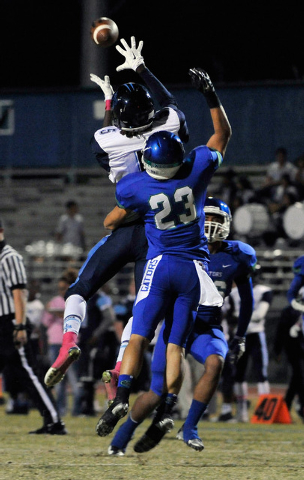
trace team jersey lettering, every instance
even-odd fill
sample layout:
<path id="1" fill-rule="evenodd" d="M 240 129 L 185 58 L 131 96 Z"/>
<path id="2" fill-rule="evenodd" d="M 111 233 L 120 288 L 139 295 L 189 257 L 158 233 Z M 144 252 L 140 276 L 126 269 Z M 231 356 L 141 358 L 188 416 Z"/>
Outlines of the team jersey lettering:
<path id="1" fill-rule="evenodd" d="M 175 227 L 176 223 L 174 220 L 166 221 L 166 218 L 173 212 L 174 214 L 174 206 L 176 205 L 171 205 L 169 197 L 165 193 L 161 193 L 156 195 L 151 196 L 149 203 L 152 210 L 155 210 L 161 208 L 161 210 L 155 214 L 155 221 L 156 227 L 160 230 L 167 230 Z M 179 223 L 187 224 L 195 220 L 197 216 L 193 193 L 191 188 L 187 186 L 175 190 L 177 191 L 174 194 L 174 199 L 175 203 L 183 202 L 186 213 L 178 214 Z"/>
<path id="2" fill-rule="evenodd" d="M 226 294 L 227 285 L 226 282 L 218 280 L 215 280 L 214 283 L 222 297 L 225 298 Z"/>

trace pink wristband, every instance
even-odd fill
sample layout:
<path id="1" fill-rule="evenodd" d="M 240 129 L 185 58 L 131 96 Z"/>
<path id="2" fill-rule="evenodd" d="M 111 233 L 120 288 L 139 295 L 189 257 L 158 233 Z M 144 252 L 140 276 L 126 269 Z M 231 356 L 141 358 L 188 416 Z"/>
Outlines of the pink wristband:
<path id="1" fill-rule="evenodd" d="M 106 107 L 105 105 L 105 109 L 106 111 L 111 110 L 111 100 L 106 100 L 105 103 Z"/>

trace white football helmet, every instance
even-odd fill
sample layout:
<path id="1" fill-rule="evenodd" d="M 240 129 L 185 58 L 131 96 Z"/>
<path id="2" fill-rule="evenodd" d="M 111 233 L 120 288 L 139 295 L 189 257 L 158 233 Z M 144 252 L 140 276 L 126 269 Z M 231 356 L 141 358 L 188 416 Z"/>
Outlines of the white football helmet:
<path id="1" fill-rule="evenodd" d="M 221 241 L 227 238 L 230 232 L 230 225 L 232 218 L 230 210 L 227 204 L 220 200 L 212 197 L 208 197 L 205 202 L 204 211 L 206 215 L 215 215 L 219 216 L 223 219 L 223 223 L 216 221 L 205 221 L 205 225 L 204 230 L 209 243 L 213 243 L 217 241 Z"/>

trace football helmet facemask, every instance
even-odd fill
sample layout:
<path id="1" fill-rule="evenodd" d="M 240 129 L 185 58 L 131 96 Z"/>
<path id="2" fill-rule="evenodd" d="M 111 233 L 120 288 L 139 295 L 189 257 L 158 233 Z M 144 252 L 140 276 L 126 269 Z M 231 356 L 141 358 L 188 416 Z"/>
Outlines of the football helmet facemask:
<path id="1" fill-rule="evenodd" d="M 205 202 L 204 211 L 205 215 L 209 215 L 218 216 L 223 220 L 223 224 L 219 221 L 205 221 L 205 226 L 204 228 L 208 243 L 213 243 L 217 241 L 221 241 L 227 238 L 230 232 L 230 225 L 232 218 L 230 210 L 227 204 L 220 200 L 213 197 L 208 197 Z"/>
<path id="2" fill-rule="evenodd" d="M 166 131 L 160 131 L 152 134 L 147 140 L 144 149 L 142 150 L 145 170 L 150 176 L 158 180 L 165 180 L 173 177 L 182 165 L 184 156 L 184 148 L 182 142 L 178 136 L 173 133 Z"/>
<path id="3" fill-rule="evenodd" d="M 113 95 L 111 105 L 113 116 L 113 121 L 114 125 L 123 131 L 135 133 L 145 130 L 150 127 L 153 121 L 154 113 L 154 105 L 153 100 L 147 88 L 140 84 L 130 82 L 119 86 Z"/>

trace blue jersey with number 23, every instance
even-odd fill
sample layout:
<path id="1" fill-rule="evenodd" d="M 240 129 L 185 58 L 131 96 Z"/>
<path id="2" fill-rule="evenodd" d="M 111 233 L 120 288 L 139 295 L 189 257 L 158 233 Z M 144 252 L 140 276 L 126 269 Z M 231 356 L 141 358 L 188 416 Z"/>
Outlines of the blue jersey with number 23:
<path id="1" fill-rule="evenodd" d="M 210 149 L 206 146 L 201 146 L 192 150 L 175 176 L 169 180 L 160 181 L 153 178 L 145 172 L 129 174 L 118 182 L 116 190 L 116 198 L 119 206 L 137 212 L 144 218 L 148 247 L 147 259 L 154 258 L 164 253 L 191 258 L 204 259 L 209 258 L 206 236 L 202 236 L 201 225 L 203 225 L 204 207 L 207 187 L 213 174 L 222 162 L 222 157 L 220 153 Z"/>

